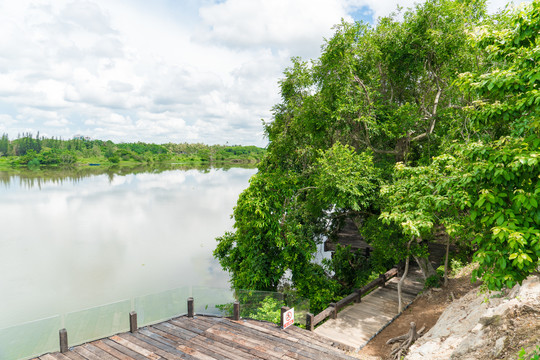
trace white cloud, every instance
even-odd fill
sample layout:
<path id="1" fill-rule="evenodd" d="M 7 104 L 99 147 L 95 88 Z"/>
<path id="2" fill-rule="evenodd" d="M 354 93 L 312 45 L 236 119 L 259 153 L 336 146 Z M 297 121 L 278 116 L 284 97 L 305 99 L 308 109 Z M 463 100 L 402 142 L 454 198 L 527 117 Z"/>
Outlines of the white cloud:
<path id="1" fill-rule="evenodd" d="M 303 55 L 307 53 L 312 56 L 316 54 L 323 36 L 329 36 L 333 25 L 339 22 L 341 18 L 352 20 L 345 10 L 345 3 L 337 0 L 315 2 L 310 0 L 298 0 L 294 1 L 282 0 L 230 0 L 200 8 L 200 15 L 205 26 L 204 31 L 197 39 L 210 41 L 222 45 L 243 48 L 260 47 L 265 48 L 272 47 L 294 49 L 296 53 Z"/>
<path id="2" fill-rule="evenodd" d="M 0 132 L 8 132 L 12 138 L 19 133 L 40 131 L 43 135 L 68 138 L 77 133 L 107 140 L 120 141 L 234 143 L 265 145 L 260 118 L 269 119 L 272 106 L 279 101 L 278 81 L 291 56 L 318 57 L 323 38 L 332 36 L 332 26 L 344 18 L 349 21 L 355 11 L 371 13 L 376 17 L 386 15 L 396 8 L 395 0 L 330 0 L 318 2 L 307 0 L 216 0 L 177 2 L 166 1 L 98 0 L 77 1 L 65 0 L 20 0 L 0 2 Z M 506 1 L 499 0 L 491 2 L 490 9 L 503 6 Z M 403 7 L 412 6 L 413 0 L 399 1 Z"/>

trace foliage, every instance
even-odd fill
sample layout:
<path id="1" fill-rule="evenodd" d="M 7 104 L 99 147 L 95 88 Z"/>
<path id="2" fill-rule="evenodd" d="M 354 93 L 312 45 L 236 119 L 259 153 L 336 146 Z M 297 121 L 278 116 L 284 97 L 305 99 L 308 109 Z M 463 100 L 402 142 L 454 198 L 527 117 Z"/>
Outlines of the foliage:
<path id="1" fill-rule="evenodd" d="M 281 319 L 281 308 L 285 303 L 270 296 L 267 296 L 262 302 L 258 308 L 254 311 L 248 314 L 247 317 L 252 319 L 272 322 L 278 324 L 280 323 Z"/>
<path id="2" fill-rule="evenodd" d="M 540 139 L 532 137 L 526 140 L 518 138 L 505 138 L 486 144 L 472 144 L 463 150 L 462 155 L 467 162 L 466 173 L 462 180 L 462 186 L 468 190 L 472 200 L 469 215 L 472 227 L 476 230 L 474 244 L 478 249 L 473 258 L 479 263 L 479 268 L 473 272 L 473 277 L 481 277 L 489 289 L 495 290 L 505 286 L 509 288 L 525 279 L 538 266 L 540 255 L 540 185 L 538 180 L 540 176 Z"/>
<path id="3" fill-rule="evenodd" d="M 68 140 L 40 137 L 39 132 L 35 138 L 32 134 L 28 133 L 14 140 L 10 141 L 6 133 L 0 139 L 0 156 L 9 156 L 13 166 L 24 165 L 36 158 L 39 163 L 46 166 L 73 165 L 79 162 L 84 163 L 94 163 L 117 164 L 123 162 L 151 163 L 158 162 L 222 162 L 249 163 L 259 161 L 266 150 L 253 146 L 232 146 L 193 144 L 170 144 L 159 145 L 140 142 L 115 144 L 111 141 L 89 140 L 78 138 Z"/>
<path id="4" fill-rule="evenodd" d="M 352 251 L 350 246 L 343 246 L 337 245 L 336 250 L 331 259 L 323 259 L 322 263 L 326 268 L 328 273 L 333 273 L 333 276 L 340 285 L 345 289 L 359 288 L 371 280 L 370 277 L 373 271 L 373 267 L 369 258 L 366 258 L 362 250 Z"/>
<path id="5" fill-rule="evenodd" d="M 440 288 L 441 286 L 441 276 L 438 274 L 437 274 L 426 278 L 424 284 L 424 289 L 436 288 Z"/>
<path id="6" fill-rule="evenodd" d="M 337 143 L 326 151 L 318 151 L 316 159 L 308 171 L 311 176 L 307 179 L 293 172 L 271 171 L 265 170 L 266 162 L 259 166 L 259 172 L 251 178 L 249 187 L 240 196 L 234 210 L 235 232 L 226 234 L 218 239 L 218 244 L 214 253 L 224 268 L 230 271 L 232 283 L 235 288 L 243 288 L 263 290 L 276 290 L 287 270 L 291 272 L 291 285 L 303 296 L 309 295 L 312 309 L 322 309 L 339 293 L 339 281 L 329 277 L 323 266 L 314 262 L 317 246 L 321 241 L 321 235 L 325 233 L 328 221 L 334 217 L 342 215 L 344 211 L 358 211 L 366 207 L 376 193 L 377 185 L 372 178 L 375 172 L 370 156 L 356 154 L 352 148 Z M 326 267 L 335 272 L 331 264 L 327 262 Z"/>
<path id="7" fill-rule="evenodd" d="M 33 158 L 33 159 L 29 161 L 27 165 L 28 165 L 29 168 L 34 168 L 39 167 L 40 163 L 40 162 L 37 158 Z"/>
<path id="8" fill-rule="evenodd" d="M 536 349 L 530 354 L 526 354 L 528 353 L 523 348 L 519 351 L 518 356 L 518 360 L 539 360 L 540 358 L 540 345 L 538 345 Z"/>
<path id="9" fill-rule="evenodd" d="M 473 43 L 481 50 L 487 54 L 484 66 L 476 71 L 463 73 L 457 82 L 463 90 L 475 99 L 469 108 L 468 114 L 473 130 L 485 132 L 493 139 L 506 135 L 523 136 L 534 134 L 538 137 L 540 125 L 540 73 L 539 69 L 540 59 L 540 1 L 536 0 L 531 3 L 516 9 L 510 8 L 495 18 L 496 22 L 491 21 L 476 29 L 474 33 Z"/>
<path id="10" fill-rule="evenodd" d="M 392 182 L 395 160 L 429 165 L 431 156 L 440 154 L 443 138 L 459 133 L 459 117 L 466 102 L 453 82 L 458 73 L 473 70 L 477 57 L 467 39 L 476 22 L 484 15 L 483 1 L 430 0 L 404 13 L 402 22 L 397 15 L 380 19 L 376 27 L 363 23 L 343 23 L 336 25 L 334 35 L 324 43 L 320 58 L 310 62 L 295 57 L 280 83 L 281 101 L 273 107 L 273 120 L 264 124 L 269 141 L 268 150 L 249 186 L 240 196 L 233 214 L 235 220 L 234 231 L 219 237 L 214 255 L 231 275 L 232 286 L 273 291 L 285 281 L 304 296 L 310 297 L 312 310 L 316 312 L 360 284 L 372 271 L 404 258 L 403 241 L 410 235 L 398 219 L 398 207 L 405 209 L 407 214 L 416 216 L 410 223 L 427 233 L 439 219 L 418 213 L 397 198 L 378 192 L 385 182 Z M 359 254 L 338 250 L 334 260 L 320 264 L 316 260 L 317 249 L 326 237 L 333 236 L 345 218 L 356 218 L 380 232 L 388 232 L 390 237 L 370 236 L 376 255 L 369 263 Z M 420 189 L 412 189 L 422 197 L 425 210 L 437 209 L 437 216 L 443 216 L 449 227 L 458 227 L 456 221 L 451 221 L 452 212 Z M 420 171 L 444 171 L 443 158 L 439 168 L 420 169 L 410 176 L 433 176 Z M 388 210 L 388 224 L 380 223 L 379 214 L 393 206 L 396 211 Z M 406 193 L 415 183 L 403 177 L 400 185 Z M 459 201 L 458 194 L 441 194 L 445 201 Z M 426 250 L 420 244 L 413 249 L 418 255 Z"/>

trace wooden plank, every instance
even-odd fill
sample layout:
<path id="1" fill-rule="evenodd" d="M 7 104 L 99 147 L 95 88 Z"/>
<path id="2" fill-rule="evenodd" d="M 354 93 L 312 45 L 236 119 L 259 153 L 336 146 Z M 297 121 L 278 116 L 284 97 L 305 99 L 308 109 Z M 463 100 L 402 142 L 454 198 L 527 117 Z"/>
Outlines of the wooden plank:
<path id="1" fill-rule="evenodd" d="M 353 293 L 351 294 L 337 302 L 336 305 L 338 310 L 342 309 L 344 307 L 350 303 L 355 301 L 358 297 L 358 293 Z"/>
<path id="2" fill-rule="evenodd" d="M 101 358 L 95 354 L 91 352 L 87 349 L 81 346 L 75 346 L 72 351 L 78 354 L 84 358 L 84 359 L 93 360 L 101 360 Z"/>
<path id="3" fill-rule="evenodd" d="M 314 323 L 315 325 L 327 318 L 335 311 L 334 307 L 329 307 L 327 308 L 319 313 L 320 314 L 315 315 L 314 319 Z"/>
<path id="4" fill-rule="evenodd" d="M 191 344 L 191 343 L 199 345 L 203 347 L 207 346 L 212 345 L 211 350 L 219 354 L 223 354 L 223 351 L 219 351 L 222 349 L 226 350 L 225 355 L 228 352 L 231 359 L 236 359 L 240 360 L 253 358 L 248 356 L 244 357 L 243 353 L 233 347 L 222 344 L 206 337 L 194 337 L 189 340 L 183 340 L 185 339 L 175 337 L 174 335 L 167 332 L 162 331 L 158 329 L 152 329 L 152 332 L 144 333 L 145 335 L 160 336 L 164 338 L 171 339 L 178 339 L 178 344 L 185 343 Z"/>
<path id="5" fill-rule="evenodd" d="M 208 329 L 206 335 L 207 336 L 221 342 L 237 344 L 235 346 L 242 349 L 249 354 L 255 356 L 259 358 L 268 360 L 277 359 L 281 358 L 285 353 L 280 353 L 273 350 L 272 346 L 268 344 L 264 345 L 247 338 L 243 338 L 229 332 L 223 330 L 216 327 L 211 327 L 213 328 Z"/>
<path id="6" fill-rule="evenodd" d="M 276 327 L 269 329 L 259 325 L 256 321 L 248 321 L 242 324 L 238 324 L 238 326 L 250 327 L 254 332 L 259 333 L 263 332 L 269 335 L 268 340 L 274 343 L 276 342 L 282 344 L 284 348 L 288 348 L 297 355 L 289 355 L 298 358 L 302 357 L 315 358 L 319 358 L 321 352 L 325 353 L 324 357 L 330 359 L 347 359 L 351 358 L 341 353 L 337 353 L 335 349 L 330 347 L 332 350 L 317 345 L 298 338 L 285 330 L 282 330 Z M 292 329 L 294 327 L 291 327 L 286 330 Z M 293 341 L 292 345 L 289 343 Z"/>
<path id="7" fill-rule="evenodd" d="M 59 355 L 63 355 L 67 358 L 71 360 L 86 360 L 86 358 L 80 355 L 75 352 L 71 351 L 68 351 L 64 353 L 58 353 Z"/>
<path id="8" fill-rule="evenodd" d="M 357 348 L 370 337 L 368 335 L 361 332 L 355 331 L 357 332 L 353 332 L 339 331 L 342 329 L 326 329 L 320 332 L 321 335 L 326 336 L 332 338 L 339 338 L 341 342 L 342 342 L 352 347 Z"/>
<path id="9" fill-rule="evenodd" d="M 118 358 L 106 352 L 92 343 L 88 343 L 81 346 L 83 347 L 89 351 L 97 355 L 100 359 L 109 360 L 118 360 Z"/>
<path id="10" fill-rule="evenodd" d="M 100 340 L 92 342 L 92 346 L 93 345 L 109 354 L 113 355 L 116 358 L 120 360 L 135 360 L 134 358 L 129 356 L 126 354 L 119 351 L 115 348 L 110 346 L 103 341 Z"/>
<path id="11" fill-rule="evenodd" d="M 166 323 L 173 325 L 177 327 L 185 330 L 196 335 L 200 335 L 204 333 L 210 326 L 207 326 L 206 324 L 194 326 L 195 325 L 194 323 L 190 321 L 191 322 L 179 321 L 174 319 L 169 321 Z M 197 323 L 200 324 L 200 322 Z"/>
<path id="12" fill-rule="evenodd" d="M 177 350 L 174 345 L 172 346 L 163 343 L 152 339 L 141 334 L 137 334 L 123 333 L 124 334 L 119 334 L 119 336 L 130 342 L 135 344 L 156 354 L 166 359 L 172 360 L 180 358 L 192 358 L 185 355 L 185 353 Z"/>
<path id="13" fill-rule="evenodd" d="M 166 323 L 157 324 L 152 327 L 153 328 L 148 330 L 152 331 L 152 329 L 158 329 L 172 334 L 187 341 L 192 338 L 197 336 L 201 334 L 196 333 L 170 322 L 166 322 Z"/>
<path id="14" fill-rule="evenodd" d="M 281 331 L 277 328 L 271 329 L 266 329 L 262 327 L 258 327 L 256 324 L 247 322 L 242 324 L 230 321 L 225 325 L 235 327 L 240 331 L 244 332 L 251 339 L 256 339 L 263 343 L 268 343 L 274 345 L 276 349 L 283 349 L 284 351 L 288 351 L 288 356 L 292 356 L 293 353 L 298 355 L 294 355 L 297 359 L 308 358 L 312 359 L 314 358 L 318 358 L 317 353 L 314 349 L 299 342 L 297 338 L 292 337 L 291 335 Z M 329 354 L 326 358 L 336 358 Z"/>
<path id="15" fill-rule="evenodd" d="M 216 360 L 214 359 L 222 360 L 226 360 L 226 358 L 222 356 L 217 357 L 208 355 L 197 350 L 191 347 L 189 347 L 185 345 L 179 345 L 177 349 L 181 350 L 186 353 L 193 356 L 194 358 L 204 360 Z"/>
<path id="16" fill-rule="evenodd" d="M 59 359 L 55 357 L 51 354 L 44 354 L 39 357 L 40 360 L 54 360 Z"/>
<path id="17" fill-rule="evenodd" d="M 115 335 L 108 338 L 115 342 L 131 350 L 144 356 L 148 359 L 155 360 L 159 360 L 161 357 L 153 352 L 138 345 L 121 337 L 117 335 Z"/>
<path id="18" fill-rule="evenodd" d="M 159 330 L 153 327 L 150 329 L 142 329 L 138 331 L 138 333 L 163 344 L 175 348 L 179 344 L 188 341 L 183 338 L 176 337 L 172 334 L 165 332 Z"/>
<path id="19" fill-rule="evenodd" d="M 38 359 L 45 360 L 69 360 L 70 358 L 59 352 L 55 352 L 57 353 L 51 353 L 40 356 Z"/>
<path id="20" fill-rule="evenodd" d="M 102 342 L 107 345 L 117 350 L 122 353 L 127 355 L 135 360 L 146 360 L 148 359 L 144 356 L 134 351 L 129 348 L 114 341 L 109 338 L 107 339 L 103 339 Z"/>
<path id="21" fill-rule="evenodd" d="M 295 326 L 293 327 L 289 327 L 284 331 L 295 333 L 295 336 L 301 337 L 301 341 L 308 343 L 313 345 L 311 346 L 317 346 L 321 348 L 324 348 L 331 351 L 335 351 L 335 347 L 332 344 L 332 340 L 319 335 L 314 332 L 305 330 Z"/>
<path id="22" fill-rule="evenodd" d="M 193 332 L 199 334 L 203 332 L 210 327 L 214 325 L 214 322 L 210 323 L 202 321 L 201 317 L 192 318 L 182 317 L 170 319 L 169 323 L 171 323 Z"/>

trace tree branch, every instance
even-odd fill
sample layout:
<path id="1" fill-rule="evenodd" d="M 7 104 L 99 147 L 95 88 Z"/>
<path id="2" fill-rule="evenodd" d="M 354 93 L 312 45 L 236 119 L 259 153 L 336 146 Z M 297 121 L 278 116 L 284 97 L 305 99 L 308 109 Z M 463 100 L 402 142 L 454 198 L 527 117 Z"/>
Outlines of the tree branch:
<path id="1" fill-rule="evenodd" d="M 427 131 L 411 139 L 411 141 L 417 141 L 421 140 L 430 135 L 433 133 L 436 122 L 436 117 L 438 105 L 442 91 L 438 77 L 435 77 L 437 85 L 437 93 L 434 100 L 433 109 L 429 116 L 430 116 L 431 119 Z"/>

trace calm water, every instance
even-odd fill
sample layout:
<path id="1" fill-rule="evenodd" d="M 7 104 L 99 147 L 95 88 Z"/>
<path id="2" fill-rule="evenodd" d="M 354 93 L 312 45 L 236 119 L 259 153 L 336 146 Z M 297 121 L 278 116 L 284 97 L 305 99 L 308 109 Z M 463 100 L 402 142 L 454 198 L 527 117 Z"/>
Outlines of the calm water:
<path id="1" fill-rule="evenodd" d="M 228 276 L 211 256 L 216 243 L 215 238 L 232 229 L 231 213 L 240 192 L 247 187 L 249 178 L 257 169 L 230 168 L 232 169 L 141 171 L 116 174 L 112 171 L 100 174 L 47 174 L 45 178 L 27 174 L 13 175 L 0 172 L 0 328 L 6 327 L 52 315 L 66 313 L 133 297 L 162 291 L 187 285 L 197 285 L 223 288 L 228 287 Z"/>

